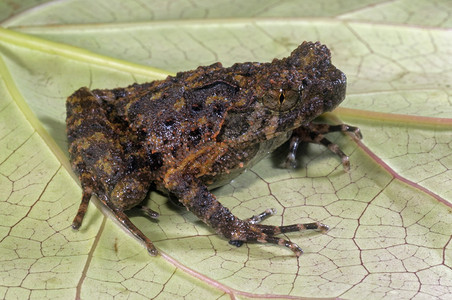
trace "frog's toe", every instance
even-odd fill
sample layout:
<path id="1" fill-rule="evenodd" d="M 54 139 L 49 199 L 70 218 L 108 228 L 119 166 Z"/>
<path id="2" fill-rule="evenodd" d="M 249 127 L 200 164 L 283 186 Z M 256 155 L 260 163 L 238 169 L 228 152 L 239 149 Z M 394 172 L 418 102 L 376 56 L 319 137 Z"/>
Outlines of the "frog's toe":
<path id="1" fill-rule="evenodd" d="M 261 233 L 256 240 L 257 242 L 262 243 L 268 243 L 286 247 L 289 248 L 298 258 L 302 253 L 303 255 L 303 251 L 297 244 L 285 239 L 266 234 L 262 232 Z M 243 243 L 243 241 L 230 241 L 230 244 L 240 247 Z"/>
<path id="2" fill-rule="evenodd" d="M 343 167 L 346 172 L 349 172 L 350 170 L 350 166 L 349 157 L 340 149 L 338 145 L 329 141 L 328 139 L 324 138 L 319 142 L 326 147 L 332 152 L 338 156 L 341 160 Z"/>
<path id="3" fill-rule="evenodd" d="M 294 254 L 298 257 L 302 255 L 303 253 L 303 251 L 297 244 L 290 241 L 285 240 L 285 239 L 269 236 L 265 241 L 259 241 L 262 242 L 266 242 L 275 244 L 289 248 L 290 250 L 294 252 Z"/>
<path id="4" fill-rule="evenodd" d="M 146 206 L 141 206 L 141 211 L 145 213 L 149 218 L 153 219 L 157 219 L 159 217 L 159 213 L 158 213 L 155 211 Z"/>
<path id="5" fill-rule="evenodd" d="M 284 163 L 284 168 L 288 169 L 293 168 L 291 169 L 295 169 L 297 166 L 296 156 L 295 153 L 291 152 L 287 155 L 285 162 Z"/>
<path id="6" fill-rule="evenodd" d="M 353 126 L 351 126 L 347 124 L 342 124 L 341 127 L 341 129 L 337 131 L 346 132 L 348 132 L 352 134 L 355 138 L 359 139 L 359 140 L 363 138 L 360 128 Z"/>
<path id="7" fill-rule="evenodd" d="M 236 240 L 229 240 L 229 244 L 237 247 L 241 247 L 243 245 L 244 241 Z"/>
<path id="8" fill-rule="evenodd" d="M 78 209 L 77 213 L 73 220 L 71 227 L 76 230 L 80 228 L 85 215 L 88 208 L 88 205 L 92 195 L 92 188 L 85 186 L 84 187 L 84 188 L 81 202 Z M 82 180 L 82 185 L 84 185 L 83 182 Z"/>
<path id="9" fill-rule="evenodd" d="M 275 214 L 276 214 L 276 209 L 272 208 L 270 208 L 261 213 L 257 215 L 254 215 L 248 219 L 244 220 L 244 221 L 249 223 L 252 224 L 257 224 L 264 220 L 265 219 Z"/>

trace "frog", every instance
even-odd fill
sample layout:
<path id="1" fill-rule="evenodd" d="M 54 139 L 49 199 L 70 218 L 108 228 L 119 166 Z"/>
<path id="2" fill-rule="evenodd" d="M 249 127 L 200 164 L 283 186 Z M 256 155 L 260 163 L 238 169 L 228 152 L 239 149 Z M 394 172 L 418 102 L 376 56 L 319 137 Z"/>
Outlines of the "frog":
<path id="1" fill-rule="evenodd" d="M 305 41 L 284 58 L 261 63 L 257 62 L 236 63 L 226 68 L 217 63 L 178 73 L 165 79 L 140 84 L 136 83 L 124 88 L 102 89 L 79 88 L 66 100 L 68 149 L 72 168 L 78 174 L 82 189 L 82 199 L 72 225 L 75 230 L 80 228 L 91 198 L 94 194 L 120 223 L 145 246 L 151 255 L 158 255 L 158 250 L 149 238 L 131 222 L 126 213 L 130 209 L 138 207 L 150 218 L 157 218 L 159 214 L 143 204 L 150 190 L 157 190 L 174 199 L 232 245 L 240 246 L 244 243 L 255 242 L 279 245 L 289 248 L 297 257 L 303 253 L 302 247 L 277 235 L 308 230 L 326 232 L 330 227 L 318 221 L 302 224 L 280 225 L 263 225 L 262 221 L 276 212 L 272 208 L 246 219 L 238 218 L 216 198 L 212 190 L 228 183 L 285 143 L 289 143 L 289 153 L 284 165 L 289 168 L 297 166 L 296 154 L 299 145 L 304 142 L 324 145 L 339 157 L 346 171 L 350 168 L 349 159 L 336 144 L 329 141 L 325 135 L 331 132 L 343 132 L 360 139 L 361 135 L 359 128 L 345 124 L 331 125 L 313 122 L 319 116 L 334 109 L 344 100 L 346 93 L 346 75 L 331 63 L 331 54 L 329 48 L 319 42 Z"/>

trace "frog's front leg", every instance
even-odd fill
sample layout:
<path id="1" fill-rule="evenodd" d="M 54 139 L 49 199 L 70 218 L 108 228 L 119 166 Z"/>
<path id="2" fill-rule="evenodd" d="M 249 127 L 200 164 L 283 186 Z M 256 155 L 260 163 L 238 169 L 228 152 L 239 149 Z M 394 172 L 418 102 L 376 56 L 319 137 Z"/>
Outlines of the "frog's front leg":
<path id="1" fill-rule="evenodd" d="M 246 242 L 250 242 L 271 243 L 287 247 L 291 250 L 299 257 L 304 251 L 296 244 L 281 238 L 275 237 L 275 235 L 283 233 L 310 230 L 326 232 L 329 227 L 318 222 L 303 224 L 296 224 L 285 226 L 274 226 L 258 224 L 261 220 L 272 214 L 272 210 L 267 211 L 257 216 L 242 220 L 233 215 L 227 208 L 222 205 L 200 180 L 193 176 L 180 174 L 172 174 L 166 178 L 166 188 L 189 210 L 205 223 L 211 227 L 219 234 L 230 240 L 231 245 L 239 246 Z"/>
<path id="2" fill-rule="evenodd" d="M 326 147 L 331 151 L 340 157 L 344 169 L 348 172 L 350 168 L 349 157 L 340 149 L 338 145 L 328 140 L 324 135 L 333 132 L 348 132 L 354 135 L 357 138 L 361 140 L 362 136 L 359 128 L 344 124 L 337 125 L 321 124 L 310 123 L 309 125 L 300 127 L 294 130 L 290 142 L 290 149 L 285 163 L 286 167 L 296 167 L 296 153 L 300 142 L 303 142 L 320 144 Z"/>
<path id="3" fill-rule="evenodd" d="M 130 139 L 125 128 L 121 128 L 122 125 L 110 121 L 103 107 L 99 97 L 86 88 L 81 88 L 69 97 L 67 104 L 67 129 L 70 155 L 72 167 L 79 175 L 83 191 L 82 200 L 72 225 L 73 229 L 78 229 L 81 225 L 92 194 L 96 194 L 101 201 L 112 213 L 115 218 L 121 223 L 134 235 L 145 244 L 150 254 L 155 255 L 157 251 L 151 241 L 132 223 L 124 212 L 140 203 L 147 194 L 149 186 L 148 171 L 145 165 L 138 162 L 140 158 L 139 152 L 126 151 L 120 141 Z M 156 213 L 148 209 L 144 209 L 145 214 L 155 218 Z"/>

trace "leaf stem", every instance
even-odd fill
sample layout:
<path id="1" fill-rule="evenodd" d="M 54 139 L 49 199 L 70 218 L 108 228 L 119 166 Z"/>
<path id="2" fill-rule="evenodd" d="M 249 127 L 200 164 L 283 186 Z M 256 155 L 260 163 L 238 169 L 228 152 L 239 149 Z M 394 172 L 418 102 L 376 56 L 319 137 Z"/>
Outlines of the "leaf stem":
<path id="1" fill-rule="evenodd" d="M 159 69 L 138 64 L 102 55 L 80 48 L 61 43 L 54 42 L 39 38 L 34 36 L 3 28 L 0 27 L 0 42 L 10 43 L 14 45 L 31 49 L 56 55 L 105 67 L 111 68 L 125 72 L 148 77 L 155 79 L 164 79 L 171 73 Z"/>
<path id="2" fill-rule="evenodd" d="M 334 113 L 341 117 L 353 119 L 357 119 L 361 121 L 374 121 L 387 122 L 399 124 L 408 124 L 411 126 L 423 126 L 444 127 L 444 129 L 450 130 L 452 126 L 452 118 L 442 118 L 422 116 L 399 114 L 379 112 L 348 108 L 340 107 L 336 109 L 335 108 Z"/>

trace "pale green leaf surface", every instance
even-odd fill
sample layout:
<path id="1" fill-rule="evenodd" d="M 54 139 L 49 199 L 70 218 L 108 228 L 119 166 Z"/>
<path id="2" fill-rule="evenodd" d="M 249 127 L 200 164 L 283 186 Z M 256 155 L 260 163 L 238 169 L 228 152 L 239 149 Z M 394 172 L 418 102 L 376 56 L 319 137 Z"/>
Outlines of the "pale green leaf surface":
<path id="1" fill-rule="evenodd" d="M 432 20 L 427 15 L 451 15 L 452 7 L 445 1 L 347 1 L 338 6 L 327 1 L 249 1 L 243 2 L 207 1 L 168 1 L 164 6 L 152 2 L 122 1 L 54 1 L 17 13 L 3 13 L 5 30 L 0 31 L 0 119 L 0 190 L 5 197 L 0 203 L 0 298 L 173 298 L 204 299 L 219 298 L 280 297 L 405 298 L 446 298 L 452 293 L 451 248 L 452 216 L 451 71 L 452 39 L 448 18 Z M 312 145 L 305 147 L 298 170 L 280 169 L 277 165 L 286 152 L 282 149 L 215 193 L 236 215 L 245 218 L 272 206 L 279 212 L 265 224 L 287 224 L 317 220 L 332 226 L 327 234 L 291 234 L 287 237 L 302 246 L 306 253 L 298 259 L 284 248 L 255 244 L 234 248 L 190 214 L 169 204 L 164 196 L 151 192 L 149 206 L 161 214 L 157 223 L 131 211 L 132 219 L 155 243 L 163 255 L 155 258 L 94 207 L 90 207 L 80 231 L 74 232 L 70 226 L 81 196 L 77 182 L 68 168 L 65 134 L 65 98 L 79 87 L 110 88 L 162 78 L 167 74 L 219 61 L 226 65 L 242 61 L 266 61 L 286 55 L 303 40 L 320 40 L 332 50 L 334 63 L 349 76 L 348 97 L 336 114 L 342 121 L 360 126 L 365 138 L 358 144 L 342 134 L 330 136 L 351 158 L 351 172 L 344 173 L 339 161 L 325 149 Z"/>
<path id="2" fill-rule="evenodd" d="M 50 1 L 36 10 L 30 10 L 6 20 L 7 26 L 24 25 L 73 24 L 94 23 L 100 24 L 122 22 L 143 22 L 163 20 L 216 19 L 270 17 L 329 17 L 364 9 L 368 6 L 387 2 L 383 0 L 352 0 L 340 1 L 319 0 L 314 2 L 310 1 L 280 1 L 276 0 L 222 1 L 199 0 L 195 2 L 187 0 L 167 1 L 163 3 L 154 1 L 121 1 L 117 0 L 107 1 L 72 0 L 70 1 Z"/>
<path id="3" fill-rule="evenodd" d="M 45 0 L 24 0 L 20 1 L 1 1 L 0 4 L 0 18 L 1 20 L 5 20 L 9 18 L 11 18 L 29 9 L 42 3 L 43 4 L 47 2 L 49 2 Z"/>

